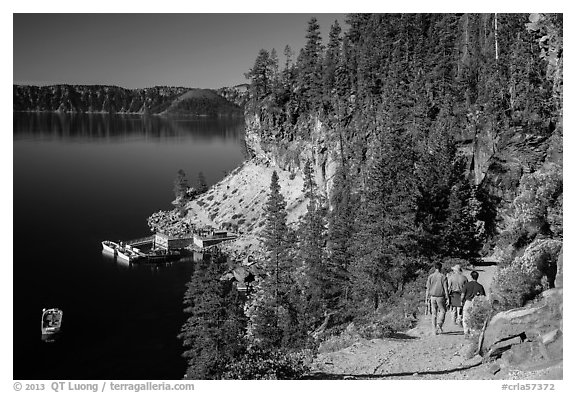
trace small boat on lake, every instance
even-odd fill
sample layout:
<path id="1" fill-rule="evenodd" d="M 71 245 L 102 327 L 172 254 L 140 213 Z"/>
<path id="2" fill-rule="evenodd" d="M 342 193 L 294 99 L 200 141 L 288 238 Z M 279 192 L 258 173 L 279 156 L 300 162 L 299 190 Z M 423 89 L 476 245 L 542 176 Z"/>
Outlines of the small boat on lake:
<path id="1" fill-rule="evenodd" d="M 130 247 L 118 247 L 117 251 L 117 255 L 118 259 L 122 259 L 129 262 L 132 262 L 140 258 L 141 258 L 141 254 Z"/>
<path id="2" fill-rule="evenodd" d="M 181 258 L 182 254 L 179 250 L 170 250 L 158 249 L 154 249 L 146 254 L 146 257 L 149 262 L 153 262 L 172 261 Z"/>
<path id="3" fill-rule="evenodd" d="M 61 328 L 63 312 L 57 308 L 52 308 L 48 309 L 43 309 L 41 325 L 42 340 L 49 342 L 54 341 L 60 332 Z"/>
<path id="4" fill-rule="evenodd" d="M 119 244 L 116 243 L 111 241 L 105 240 L 106 241 L 102 241 L 102 243 L 103 251 L 116 255 L 117 253 L 118 248 L 120 247 Z"/>
<path id="5" fill-rule="evenodd" d="M 135 252 L 137 254 L 141 255 L 143 254 L 139 248 L 132 246 L 128 244 L 125 247 L 129 250 Z"/>

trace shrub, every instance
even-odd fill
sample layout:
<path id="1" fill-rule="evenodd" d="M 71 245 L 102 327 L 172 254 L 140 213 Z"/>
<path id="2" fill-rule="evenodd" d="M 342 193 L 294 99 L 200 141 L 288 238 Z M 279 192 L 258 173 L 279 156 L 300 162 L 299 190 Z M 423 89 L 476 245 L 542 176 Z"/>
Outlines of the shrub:
<path id="1" fill-rule="evenodd" d="M 493 298 L 495 302 L 495 309 L 500 311 L 523 306 L 529 300 L 530 300 L 553 284 L 556 272 L 556 267 L 558 256 L 562 246 L 562 241 L 546 239 L 538 239 L 528 246 L 522 255 L 513 259 L 511 262 L 507 261 L 498 271 L 495 276 L 492 285 Z"/>
<path id="2" fill-rule="evenodd" d="M 452 267 L 458 264 L 460 265 L 462 269 L 468 268 L 470 264 L 468 260 L 466 259 L 450 257 L 449 257 L 442 259 L 442 269 L 444 273 L 451 273 L 452 271 Z"/>
<path id="3" fill-rule="evenodd" d="M 369 340 L 372 339 L 379 339 L 390 336 L 395 330 L 388 324 L 391 322 L 389 318 L 385 318 L 384 320 L 376 320 L 364 325 L 358 327 L 358 331 L 361 337 Z"/>
<path id="4" fill-rule="evenodd" d="M 556 264 L 559 253 L 562 247 L 562 242 L 557 240 L 543 239 L 538 239 L 531 244 L 525 251 L 523 255 L 514 262 L 517 263 L 521 266 L 522 270 L 528 274 L 533 276 L 538 280 L 546 275 L 552 283 L 556 272 Z"/>
<path id="5" fill-rule="evenodd" d="M 527 300 L 534 297 L 538 291 L 536 289 L 540 281 L 537 277 L 528 273 L 517 264 L 512 265 L 499 269 L 494 278 L 491 287 L 494 300 L 494 308 L 498 311 L 502 311 L 523 306 Z"/>
<path id="6" fill-rule="evenodd" d="M 267 350 L 261 349 L 249 349 L 245 355 L 230 365 L 228 370 L 224 375 L 224 379 L 251 380 L 292 380 L 302 378 L 310 369 L 308 356 L 303 352 L 287 353 L 280 350 L 272 349 Z"/>
<path id="7" fill-rule="evenodd" d="M 517 196 L 514 200 L 506 228 L 503 232 L 502 238 L 518 247 L 528 244 L 538 233 L 546 233 L 550 228 L 557 234 L 562 235 L 561 211 L 563 186 L 562 167 L 553 163 L 548 163 L 533 173 L 526 174 L 521 178 Z"/>
<path id="8" fill-rule="evenodd" d="M 402 289 L 394 293 L 388 298 L 383 300 L 378 309 L 377 312 L 373 312 L 371 302 L 356 304 L 354 312 L 354 318 L 359 334 L 366 339 L 382 338 L 392 336 L 397 332 L 405 331 L 414 327 L 418 320 L 417 316 L 425 311 L 425 291 L 427 276 L 421 269 L 415 272 L 416 278 L 404 284 Z"/>
<path id="9" fill-rule="evenodd" d="M 548 207 L 547 214 L 547 221 L 550 227 L 550 230 L 555 237 L 563 237 L 563 193 L 558 198 L 552 205 Z"/>
<path id="10" fill-rule="evenodd" d="M 476 330 L 481 330 L 485 322 L 491 315 L 493 311 L 492 306 L 490 302 L 486 296 L 477 296 L 472 300 L 472 305 L 467 315 L 467 322 L 471 329 Z"/>

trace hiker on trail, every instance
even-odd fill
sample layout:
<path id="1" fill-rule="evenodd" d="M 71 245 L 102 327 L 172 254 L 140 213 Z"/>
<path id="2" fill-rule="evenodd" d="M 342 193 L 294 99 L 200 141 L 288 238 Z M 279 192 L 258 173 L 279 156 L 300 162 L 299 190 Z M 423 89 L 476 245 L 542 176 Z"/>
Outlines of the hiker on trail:
<path id="1" fill-rule="evenodd" d="M 463 273 L 460 265 L 456 263 L 456 265 L 452 267 L 453 273 L 448 276 L 448 291 L 450 298 L 450 305 L 453 309 L 453 320 L 454 324 L 458 324 L 462 327 L 462 302 L 461 295 L 464 285 L 469 281 Z"/>
<path id="2" fill-rule="evenodd" d="M 447 280 L 445 275 L 441 273 L 442 263 L 438 262 L 435 265 L 435 271 L 428 277 L 426 287 L 426 300 L 430 299 L 431 308 L 433 317 L 433 325 L 436 335 L 442 333 L 442 328 L 444 321 L 446 311 L 446 307 L 449 301 L 448 293 Z"/>
<path id="3" fill-rule="evenodd" d="M 471 272 L 471 276 L 472 280 L 465 284 L 461 295 L 462 299 L 463 307 L 463 321 L 464 333 L 466 338 L 470 337 L 470 330 L 469 317 L 470 309 L 472 305 L 472 300 L 477 296 L 486 296 L 485 291 L 483 286 L 477 282 L 479 274 L 475 270 Z"/>

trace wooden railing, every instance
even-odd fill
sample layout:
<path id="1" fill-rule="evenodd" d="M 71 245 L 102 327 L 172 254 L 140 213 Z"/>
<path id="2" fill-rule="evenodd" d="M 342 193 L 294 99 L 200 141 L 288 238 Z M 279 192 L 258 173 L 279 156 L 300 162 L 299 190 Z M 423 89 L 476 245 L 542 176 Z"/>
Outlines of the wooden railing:
<path id="1" fill-rule="evenodd" d="M 154 241 L 155 236 L 154 235 L 146 237 L 130 240 L 123 242 L 127 245 L 135 246 L 136 245 L 141 245 L 149 243 L 153 243 Z"/>

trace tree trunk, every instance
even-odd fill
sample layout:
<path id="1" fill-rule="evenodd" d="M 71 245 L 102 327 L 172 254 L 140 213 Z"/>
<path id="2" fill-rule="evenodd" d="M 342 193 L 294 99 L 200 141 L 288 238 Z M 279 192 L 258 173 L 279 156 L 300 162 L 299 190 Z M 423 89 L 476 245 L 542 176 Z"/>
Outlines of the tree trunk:
<path id="1" fill-rule="evenodd" d="M 494 19 L 495 37 L 495 59 L 498 60 L 498 25 L 497 21 L 498 21 L 497 17 L 497 13 L 495 13 Z"/>

